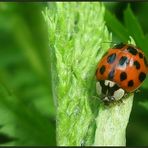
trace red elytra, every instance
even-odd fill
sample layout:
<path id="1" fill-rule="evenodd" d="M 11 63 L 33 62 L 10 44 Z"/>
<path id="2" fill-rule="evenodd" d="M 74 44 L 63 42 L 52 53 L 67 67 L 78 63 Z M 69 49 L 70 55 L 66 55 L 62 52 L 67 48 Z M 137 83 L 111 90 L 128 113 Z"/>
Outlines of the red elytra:
<path id="1" fill-rule="evenodd" d="M 146 76 L 148 72 L 148 64 L 145 56 L 142 50 L 138 48 L 133 45 L 129 44 L 119 44 L 111 48 L 110 48 L 106 55 L 102 58 L 97 67 L 96 76 L 97 80 L 110 80 L 116 83 L 119 87 L 123 88 L 126 92 L 132 92 L 138 88 L 142 83 L 146 77 Z"/>

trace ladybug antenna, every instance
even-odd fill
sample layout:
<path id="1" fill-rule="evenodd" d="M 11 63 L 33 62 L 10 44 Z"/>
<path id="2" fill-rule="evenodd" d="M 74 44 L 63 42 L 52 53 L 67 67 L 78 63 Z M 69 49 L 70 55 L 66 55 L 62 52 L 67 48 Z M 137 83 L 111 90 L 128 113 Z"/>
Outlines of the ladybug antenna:
<path id="1" fill-rule="evenodd" d="M 106 42 L 102 42 L 102 44 L 107 43 L 112 45 L 110 46 L 114 46 L 118 43 L 111 41 L 104 41 Z"/>
<path id="2" fill-rule="evenodd" d="M 101 43 L 114 43 L 115 45 L 115 42 L 111 41 L 106 41 Z"/>

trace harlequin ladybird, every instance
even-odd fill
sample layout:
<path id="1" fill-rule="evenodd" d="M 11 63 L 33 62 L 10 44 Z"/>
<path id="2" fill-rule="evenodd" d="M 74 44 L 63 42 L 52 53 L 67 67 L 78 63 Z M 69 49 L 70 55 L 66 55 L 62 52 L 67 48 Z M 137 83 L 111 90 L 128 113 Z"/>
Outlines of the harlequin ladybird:
<path id="1" fill-rule="evenodd" d="M 106 55 L 102 58 L 97 67 L 96 74 L 97 81 L 96 86 L 98 95 L 100 95 L 103 101 L 106 102 L 112 102 L 117 101 L 122 99 L 124 95 L 133 92 L 138 89 L 141 84 L 144 80 L 145 79 L 148 72 L 148 64 L 145 56 L 141 49 L 138 48 L 133 45 L 120 43 L 116 45 L 112 48 L 110 48 Z"/>

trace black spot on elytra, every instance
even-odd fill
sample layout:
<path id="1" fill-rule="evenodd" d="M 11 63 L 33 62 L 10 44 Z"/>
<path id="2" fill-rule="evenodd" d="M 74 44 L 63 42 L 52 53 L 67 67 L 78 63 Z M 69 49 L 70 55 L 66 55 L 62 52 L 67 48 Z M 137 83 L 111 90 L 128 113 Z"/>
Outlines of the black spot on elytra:
<path id="1" fill-rule="evenodd" d="M 100 69 L 100 74 L 103 74 L 104 73 L 106 68 L 105 68 L 104 64 Z"/>
<path id="2" fill-rule="evenodd" d="M 116 53 L 114 53 L 110 55 L 107 57 L 107 62 L 110 64 L 114 62 L 116 58 Z"/>
<path id="3" fill-rule="evenodd" d="M 143 72 L 142 71 L 139 75 L 139 79 L 142 83 L 146 77 L 146 74 Z"/>
<path id="4" fill-rule="evenodd" d="M 126 63 L 128 63 L 128 58 L 126 56 L 122 56 L 119 61 L 119 64 L 117 65 L 122 66 Z"/>
<path id="5" fill-rule="evenodd" d="M 140 69 L 140 63 L 138 61 L 134 61 L 134 65 L 136 66 L 136 69 Z"/>
<path id="6" fill-rule="evenodd" d="M 123 43 L 119 43 L 121 44 L 117 44 L 112 48 L 115 49 L 120 49 L 124 47 L 126 45 Z"/>
<path id="7" fill-rule="evenodd" d="M 148 67 L 148 63 L 146 57 L 144 55 L 144 62 L 147 67 Z"/>
<path id="8" fill-rule="evenodd" d="M 139 54 L 139 58 L 141 58 L 142 60 L 143 56 L 143 55 L 140 51 Z"/>
<path id="9" fill-rule="evenodd" d="M 132 87 L 134 84 L 133 80 L 129 80 L 131 81 L 128 81 L 128 87 Z"/>
<path id="10" fill-rule="evenodd" d="M 111 70 L 108 76 L 108 79 L 111 80 L 114 78 L 115 69 L 114 69 L 112 70 Z"/>
<path id="11" fill-rule="evenodd" d="M 120 80 L 123 81 L 127 79 L 127 76 L 126 72 L 121 72 L 120 76 Z"/>
<path id="12" fill-rule="evenodd" d="M 127 50 L 129 50 L 127 51 L 133 55 L 136 55 L 138 53 L 136 49 L 134 47 L 130 46 L 128 46 Z"/>

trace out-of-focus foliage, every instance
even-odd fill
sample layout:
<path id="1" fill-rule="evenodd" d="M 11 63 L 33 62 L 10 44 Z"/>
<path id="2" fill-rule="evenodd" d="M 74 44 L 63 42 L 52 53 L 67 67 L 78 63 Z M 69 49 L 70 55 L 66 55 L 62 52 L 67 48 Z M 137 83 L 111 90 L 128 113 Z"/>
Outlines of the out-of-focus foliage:
<path id="1" fill-rule="evenodd" d="M 43 12 L 48 3 L 9 3 L 1 2 L 0 5 L 0 145 L 55 145 L 55 110 L 53 101 L 51 97 L 50 75 L 49 68 L 50 70 L 49 55 L 47 29 L 41 11 Z M 114 42 L 126 41 L 129 35 L 133 37 L 137 45 L 142 48 L 148 57 L 147 43 L 148 37 L 148 20 L 146 16 L 148 12 L 148 3 L 139 3 L 135 2 L 131 3 L 131 10 L 128 6 L 128 2 L 120 3 L 106 2 L 105 4 L 107 11 L 105 19 L 109 29 L 113 33 Z M 141 87 L 141 92 L 136 94 L 134 98 L 134 104 L 127 131 L 127 146 L 141 146 L 148 145 L 148 101 L 148 78 Z M 107 14 L 111 18 L 107 18 Z"/>
<path id="2" fill-rule="evenodd" d="M 49 66 L 49 55 L 47 37 L 47 29 L 41 12 L 45 9 L 46 3 L 1 3 L 0 6 L 0 73 L 0 138 L 0 144 L 5 145 L 55 145 L 55 111 L 53 101 L 51 97 L 51 92 Z"/>

